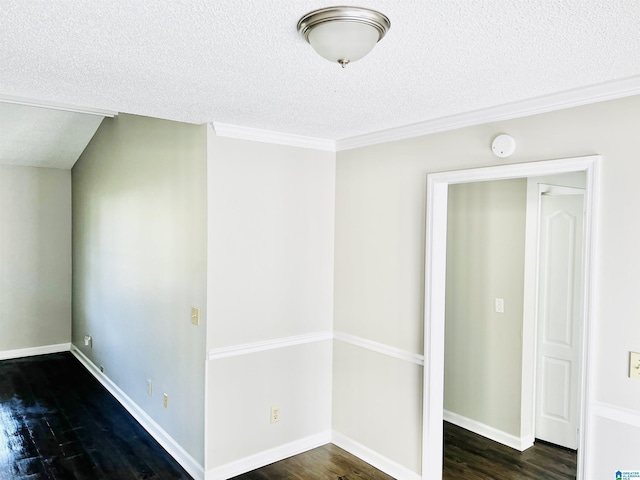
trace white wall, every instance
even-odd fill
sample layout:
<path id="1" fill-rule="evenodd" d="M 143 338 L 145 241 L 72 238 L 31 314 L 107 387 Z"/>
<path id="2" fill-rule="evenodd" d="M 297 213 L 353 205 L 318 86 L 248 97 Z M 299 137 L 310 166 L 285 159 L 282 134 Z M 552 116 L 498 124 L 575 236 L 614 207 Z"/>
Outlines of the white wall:
<path id="1" fill-rule="evenodd" d="M 639 152 L 640 96 L 621 99 L 524 118 L 493 123 L 412 139 L 341 152 L 337 154 L 336 203 L 336 227 L 335 328 L 415 354 L 423 351 L 422 340 L 426 177 L 428 173 L 508 163 L 515 163 L 598 154 L 603 155 L 598 223 L 596 284 L 592 360 L 595 380 L 593 400 L 601 404 L 594 423 L 601 432 L 605 430 L 603 418 L 614 416 L 619 408 L 624 408 L 626 422 L 640 418 L 640 382 L 628 379 L 628 352 L 640 350 L 640 324 L 633 313 L 640 310 L 640 296 L 636 294 L 640 279 L 640 251 L 637 247 L 640 230 L 636 209 L 640 204 L 640 189 L 636 186 L 640 171 Z M 637 469 L 637 454 L 632 459 L 626 445 L 633 443 L 640 433 L 640 428 L 607 422 L 607 435 L 594 436 L 587 478 L 602 478 L 619 468 L 623 460 Z M 410 463 L 396 453 L 400 448 L 418 458 L 421 447 L 420 438 L 404 426 L 422 423 L 419 412 L 407 411 L 408 419 L 361 439 L 381 453 L 415 470 L 415 462 Z M 355 392 L 341 391 L 334 401 L 334 416 L 356 415 L 373 417 L 378 406 L 376 399 L 362 399 L 355 412 L 350 396 Z M 516 153 L 506 161 L 493 157 L 490 147 L 491 139 L 503 131 L 512 135 L 518 142 Z M 392 384 L 375 375 L 375 363 L 359 365 L 361 376 L 371 383 L 370 388 L 380 391 Z M 352 369 L 353 361 L 336 357 L 335 370 Z M 400 396 L 415 397 L 416 384 L 406 387 Z M 416 366 L 407 360 L 404 370 L 411 371 Z M 606 451 L 617 451 L 616 457 L 600 454 Z"/>
<path id="2" fill-rule="evenodd" d="M 73 192 L 73 342 L 94 364 L 104 366 L 105 374 L 201 466 L 204 462 L 204 393 L 206 325 L 206 127 L 121 114 L 111 120 L 106 118 L 72 170 Z M 202 324 L 198 327 L 191 324 L 191 306 L 200 308 Z M 87 334 L 93 336 L 93 348 L 84 347 L 83 338 Z M 147 378 L 153 380 L 153 396 L 146 395 Z M 163 408 L 163 392 L 169 395 L 169 408 Z"/>
<path id="3" fill-rule="evenodd" d="M 334 345 L 333 370 L 333 411 L 332 426 L 339 439 L 346 438 L 345 448 L 357 454 L 365 453 L 369 462 L 401 479 L 414 478 L 407 475 L 414 471 L 420 471 L 421 463 L 420 452 L 406 446 L 420 441 L 423 426 L 414 419 L 421 418 L 423 374 L 422 367 L 414 363 L 337 340 Z"/>
<path id="4" fill-rule="evenodd" d="M 71 176 L 69 171 L 56 169 L 12 166 L 0 166 L 0 357 L 2 352 L 69 343 L 71 339 Z"/>
<path id="5" fill-rule="evenodd" d="M 258 456 L 269 461 L 308 442 L 327 443 L 331 424 L 331 333 L 332 328 L 335 158 L 333 153 L 217 137 L 211 128 L 208 135 L 208 225 L 208 319 L 207 346 L 210 357 L 207 369 L 206 467 L 208 478 L 224 478 L 224 472 L 242 472 Z M 281 421 L 276 424 L 270 424 L 270 406 L 280 406 Z M 256 343 L 265 349 L 256 351 Z"/>
<path id="6" fill-rule="evenodd" d="M 447 273 L 446 296 L 444 409 L 450 412 L 517 437 L 520 437 L 521 409 L 521 376 L 525 231 L 526 179 L 453 185 L 449 189 L 447 247 Z M 496 313 L 495 298 L 504 299 L 504 313 Z"/>

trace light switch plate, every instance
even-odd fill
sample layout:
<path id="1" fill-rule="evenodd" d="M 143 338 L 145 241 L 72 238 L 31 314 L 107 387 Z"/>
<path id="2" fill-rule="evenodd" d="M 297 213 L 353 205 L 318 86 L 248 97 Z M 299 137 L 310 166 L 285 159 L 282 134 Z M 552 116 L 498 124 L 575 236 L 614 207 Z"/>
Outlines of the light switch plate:
<path id="1" fill-rule="evenodd" d="M 200 320 L 200 312 L 198 308 L 192 306 L 191 311 L 191 323 L 194 325 L 199 326 Z"/>
<path id="2" fill-rule="evenodd" d="M 640 379 L 640 353 L 636 352 L 630 352 L 629 365 L 629 377 L 635 379 Z"/>

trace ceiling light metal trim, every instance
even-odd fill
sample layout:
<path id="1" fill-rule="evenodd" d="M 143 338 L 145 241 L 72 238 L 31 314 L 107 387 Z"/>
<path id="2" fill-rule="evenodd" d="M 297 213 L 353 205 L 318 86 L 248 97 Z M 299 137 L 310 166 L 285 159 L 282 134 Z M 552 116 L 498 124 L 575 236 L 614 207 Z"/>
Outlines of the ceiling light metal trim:
<path id="1" fill-rule="evenodd" d="M 389 18 L 377 11 L 361 7 L 337 6 L 319 9 L 306 14 L 298 21 L 297 28 L 299 32 L 318 54 L 330 61 L 339 63 L 343 68 L 352 61 L 356 61 L 369 53 L 374 46 L 382 39 L 390 28 Z M 368 31 L 349 28 L 348 24 L 356 24 L 365 26 L 372 29 Z M 329 34 L 325 29 L 319 28 L 325 26 L 331 30 Z"/>
<path id="2" fill-rule="evenodd" d="M 309 42 L 309 34 L 313 28 L 325 22 L 342 21 L 361 23 L 374 27 L 379 33 L 379 41 L 384 37 L 386 33 L 390 28 L 390 21 L 387 16 L 375 10 L 359 7 L 338 6 L 319 9 L 308 13 L 301 18 L 298 23 L 297 28 L 301 35 Z"/>

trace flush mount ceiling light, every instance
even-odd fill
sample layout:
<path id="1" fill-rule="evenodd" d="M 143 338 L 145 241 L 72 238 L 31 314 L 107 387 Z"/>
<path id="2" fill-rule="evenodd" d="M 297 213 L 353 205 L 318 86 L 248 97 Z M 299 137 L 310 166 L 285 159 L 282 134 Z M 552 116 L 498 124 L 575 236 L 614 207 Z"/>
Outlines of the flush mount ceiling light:
<path id="1" fill-rule="evenodd" d="M 390 27 L 390 21 L 386 16 L 374 10 L 358 7 L 337 6 L 315 10 L 303 16 L 299 21 L 297 26 L 298 30 L 319 55 L 330 61 L 339 63 L 343 68 L 348 64 L 364 57 L 370 52 L 378 41 L 382 39 Z"/>

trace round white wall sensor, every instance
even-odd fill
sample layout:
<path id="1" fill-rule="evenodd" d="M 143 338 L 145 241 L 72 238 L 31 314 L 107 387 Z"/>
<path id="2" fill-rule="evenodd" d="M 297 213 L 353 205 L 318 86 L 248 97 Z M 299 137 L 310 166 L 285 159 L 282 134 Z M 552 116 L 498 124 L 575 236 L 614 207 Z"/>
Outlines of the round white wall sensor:
<path id="1" fill-rule="evenodd" d="M 516 145 L 515 139 L 509 135 L 505 134 L 501 134 L 494 139 L 492 143 L 492 148 L 494 155 L 503 158 L 508 157 L 514 153 Z"/>

